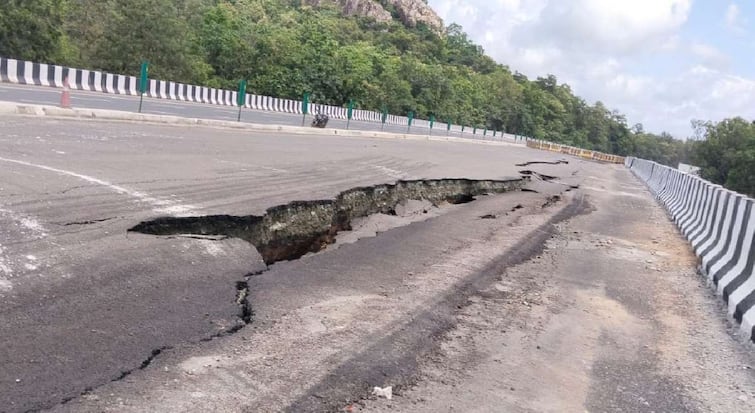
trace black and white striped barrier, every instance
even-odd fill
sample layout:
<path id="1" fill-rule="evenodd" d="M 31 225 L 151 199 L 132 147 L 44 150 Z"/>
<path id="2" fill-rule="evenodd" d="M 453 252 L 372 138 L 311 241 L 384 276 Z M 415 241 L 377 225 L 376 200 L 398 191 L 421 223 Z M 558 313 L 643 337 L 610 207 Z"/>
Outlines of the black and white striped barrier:
<path id="1" fill-rule="evenodd" d="M 97 71 L 37 63 L 0 57 L 0 82 L 62 88 L 66 78 L 71 89 L 112 94 L 131 95 L 139 95 L 138 89 L 139 79 L 133 76 L 120 75 Z M 160 80 L 150 79 L 146 93 L 147 97 L 216 105 L 237 106 L 236 91 L 218 89 Z M 302 102 L 298 101 L 251 94 L 247 94 L 244 107 L 256 110 L 295 114 L 303 114 Z M 335 119 L 347 119 L 347 108 L 313 103 L 310 107 L 309 113 L 324 113 Z M 382 123 L 383 116 L 380 112 L 355 109 L 352 114 L 352 120 L 364 122 Z M 405 116 L 387 115 L 385 124 L 408 126 L 409 119 Z M 412 127 L 429 129 L 429 120 L 413 119 Z M 462 126 L 452 125 L 451 132 L 462 133 Z"/>
<path id="2" fill-rule="evenodd" d="M 741 330 L 751 341 L 755 340 L 755 200 L 706 181 L 698 177 L 650 161 L 628 157 L 624 162 L 636 176 L 645 182 L 658 199 L 665 207 L 683 235 L 689 240 L 695 253 L 700 259 L 700 269 L 727 305 L 728 312 L 740 325 Z"/>

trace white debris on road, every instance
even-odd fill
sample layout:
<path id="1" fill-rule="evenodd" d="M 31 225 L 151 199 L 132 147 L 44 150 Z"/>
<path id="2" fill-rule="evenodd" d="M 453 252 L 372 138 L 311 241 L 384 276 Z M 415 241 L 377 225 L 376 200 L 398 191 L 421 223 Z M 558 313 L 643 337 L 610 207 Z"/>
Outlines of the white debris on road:
<path id="1" fill-rule="evenodd" d="M 373 388 L 372 394 L 378 397 L 383 397 L 389 400 L 393 399 L 392 398 L 392 386 L 388 386 L 384 388 L 376 387 Z"/>

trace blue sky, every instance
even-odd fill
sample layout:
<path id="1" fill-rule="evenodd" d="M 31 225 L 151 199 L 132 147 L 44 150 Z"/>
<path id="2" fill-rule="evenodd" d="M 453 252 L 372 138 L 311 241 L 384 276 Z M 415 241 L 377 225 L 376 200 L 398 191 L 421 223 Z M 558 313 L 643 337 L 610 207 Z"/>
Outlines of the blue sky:
<path id="1" fill-rule="evenodd" d="M 655 132 L 668 131 L 680 139 L 691 135 L 690 121 L 694 119 L 717 121 L 735 115 L 755 120 L 755 1 L 748 0 L 439 0 L 428 0 L 448 25 L 455 21 L 496 60 L 532 78 L 552 74 L 572 86 L 575 93 L 592 103 L 598 101 L 627 115 L 628 124 L 643 123 L 646 130 Z"/>

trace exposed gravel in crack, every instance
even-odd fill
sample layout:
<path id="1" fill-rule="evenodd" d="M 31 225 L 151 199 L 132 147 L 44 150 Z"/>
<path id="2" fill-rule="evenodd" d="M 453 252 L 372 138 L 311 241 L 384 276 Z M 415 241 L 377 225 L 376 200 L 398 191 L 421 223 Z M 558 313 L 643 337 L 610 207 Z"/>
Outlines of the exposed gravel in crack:
<path id="1" fill-rule="evenodd" d="M 140 223 L 128 231 L 157 235 L 226 236 L 247 240 L 257 248 L 266 264 L 295 259 L 312 252 L 317 252 L 336 241 L 336 233 L 351 229 L 353 219 L 380 213 L 394 215 L 397 206 L 410 200 L 427 200 L 434 206 L 444 203 L 459 204 L 473 201 L 475 196 L 506 192 L 519 189 L 525 182 L 527 178 L 517 179 L 505 180 L 438 179 L 430 180 L 399 181 L 395 184 L 386 184 L 351 189 L 341 193 L 332 200 L 297 201 L 269 208 L 264 215 L 235 216 L 223 215 L 188 217 L 163 217 Z"/>

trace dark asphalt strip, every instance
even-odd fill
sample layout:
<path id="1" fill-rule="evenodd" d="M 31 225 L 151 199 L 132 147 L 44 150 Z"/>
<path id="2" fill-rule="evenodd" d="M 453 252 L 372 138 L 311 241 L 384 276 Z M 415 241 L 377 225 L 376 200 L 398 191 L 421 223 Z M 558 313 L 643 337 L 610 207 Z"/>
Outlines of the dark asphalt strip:
<path id="1" fill-rule="evenodd" d="M 557 233 L 556 224 L 578 215 L 590 213 L 593 209 L 583 195 L 579 194 L 547 222 L 524 237 L 524 241 L 507 251 L 484 269 L 460 282 L 446 294 L 439 297 L 436 303 L 417 314 L 408 317 L 403 328 L 386 336 L 384 331 L 377 332 L 372 346 L 355 355 L 335 369 L 305 394 L 286 408 L 287 412 L 325 412 L 340 411 L 345 406 L 368 396 L 367 390 L 376 385 L 392 385 L 396 391 L 415 382 L 419 361 L 439 348 L 441 336 L 455 326 L 457 312 L 466 306 L 470 297 L 490 287 L 510 267 L 524 263 L 544 250 L 546 241 Z"/>

